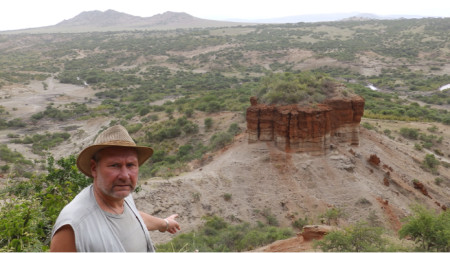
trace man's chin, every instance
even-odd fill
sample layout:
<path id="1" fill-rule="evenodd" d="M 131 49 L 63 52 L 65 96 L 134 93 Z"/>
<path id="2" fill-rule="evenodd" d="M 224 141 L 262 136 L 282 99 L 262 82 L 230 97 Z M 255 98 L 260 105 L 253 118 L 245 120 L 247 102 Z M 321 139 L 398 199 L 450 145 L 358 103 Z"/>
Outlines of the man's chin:
<path id="1" fill-rule="evenodd" d="M 114 195 L 119 198 L 126 198 L 132 191 L 133 193 L 134 188 L 130 186 L 115 186 L 113 189 Z"/>

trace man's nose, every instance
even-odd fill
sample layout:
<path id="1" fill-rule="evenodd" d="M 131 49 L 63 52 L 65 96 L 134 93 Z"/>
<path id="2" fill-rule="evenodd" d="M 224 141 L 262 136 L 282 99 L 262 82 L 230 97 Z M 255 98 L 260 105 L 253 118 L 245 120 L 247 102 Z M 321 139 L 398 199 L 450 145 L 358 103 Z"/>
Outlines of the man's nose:
<path id="1" fill-rule="evenodd" d="M 125 164 L 121 166 L 119 173 L 119 178 L 124 179 L 128 179 L 129 177 L 129 171 L 126 165 Z"/>

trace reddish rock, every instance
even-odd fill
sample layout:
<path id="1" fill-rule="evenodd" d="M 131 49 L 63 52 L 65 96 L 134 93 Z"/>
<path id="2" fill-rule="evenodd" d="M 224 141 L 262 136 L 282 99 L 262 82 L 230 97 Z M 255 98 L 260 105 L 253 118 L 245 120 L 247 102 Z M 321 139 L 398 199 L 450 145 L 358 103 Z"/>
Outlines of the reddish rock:
<path id="1" fill-rule="evenodd" d="M 351 99 L 330 99 L 313 107 L 302 107 L 297 105 L 273 106 L 258 104 L 255 97 L 251 98 L 251 105 L 247 110 L 247 129 L 249 142 L 256 141 L 274 141 L 276 146 L 287 151 L 300 152 L 316 152 L 323 153 L 329 148 L 331 139 L 334 139 L 339 142 L 344 142 L 354 144 L 359 144 L 359 126 L 364 109 L 364 100 L 361 96 L 356 96 Z"/>
<path id="2" fill-rule="evenodd" d="M 250 98 L 250 102 L 252 106 L 256 106 L 258 103 L 257 97 L 254 97 L 254 96 Z"/>
<path id="3" fill-rule="evenodd" d="M 300 235 L 302 236 L 305 241 L 315 240 L 319 240 L 323 238 L 323 237 L 334 229 L 336 229 L 334 227 L 326 225 L 307 225 L 303 227 L 303 231 Z"/>
<path id="4" fill-rule="evenodd" d="M 383 182 L 385 186 L 389 186 L 390 185 L 389 178 L 388 177 L 384 177 Z"/>
<path id="5" fill-rule="evenodd" d="M 422 194 L 431 198 L 431 197 L 428 192 L 426 188 L 423 183 L 417 180 L 414 180 L 413 182 L 414 188 L 419 190 L 423 193 Z"/>
<path id="6" fill-rule="evenodd" d="M 370 155 L 370 157 L 368 161 L 369 161 L 369 163 L 375 166 L 378 166 L 380 163 L 380 158 L 378 158 L 375 154 L 371 154 L 373 155 Z"/>

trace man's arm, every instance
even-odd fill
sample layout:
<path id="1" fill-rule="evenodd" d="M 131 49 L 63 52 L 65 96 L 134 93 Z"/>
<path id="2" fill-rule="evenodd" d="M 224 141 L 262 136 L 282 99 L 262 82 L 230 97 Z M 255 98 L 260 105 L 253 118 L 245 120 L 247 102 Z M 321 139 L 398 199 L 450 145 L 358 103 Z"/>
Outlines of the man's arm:
<path id="1" fill-rule="evenodd" d="M 54 235 L 51 241 L 50 247 L 50 251 L 53 252 L 76 252 L 75 239 L 74 231 L 70 225 L 65 225 L 59 229 Z"/>
<path id="2" fill-rule="evenodd" d="M 175 234 L 179 229 L 180 231 L 180 227 L 178 223 L 178 222 L 174 219 L 178 217 L 178 214 L 174 214 L 166 218 L 166 219 L 168 223 L 168 227 L 165 220 L 148 214 L 143 212 L 139 211 L 140 214 L 143 219 L 146 226 L 149 231 L 159 230 L 161 232 L 166 232 L 166 231 L 172 234 Z"/>

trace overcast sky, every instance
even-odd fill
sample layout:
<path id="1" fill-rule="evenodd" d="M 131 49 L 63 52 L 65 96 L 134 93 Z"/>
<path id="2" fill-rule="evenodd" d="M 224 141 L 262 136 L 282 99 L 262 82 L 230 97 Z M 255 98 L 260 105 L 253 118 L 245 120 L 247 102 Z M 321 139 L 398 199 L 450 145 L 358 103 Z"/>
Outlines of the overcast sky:
<path id="1" fill-rule="evenodd" d="M 370 13 L 380 15 L 391 15 L 395 14 L 428 16 L 433 17 L 450 17 L 450 1 L 445 0 L 315 0 L 0 0 L 0 31 L 54 25 L 62 21 L 73 17 L 84 11 L 100 10 L 105 11 L 109 9 L 137 16 L 148 17 L 168 11 L 185 12 L 199 18 L 219 20 L 236 19 L 262 19 L 311 14 L 343 13 L 354 12 Z"/>

